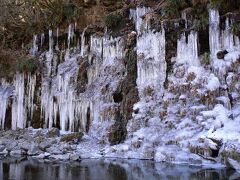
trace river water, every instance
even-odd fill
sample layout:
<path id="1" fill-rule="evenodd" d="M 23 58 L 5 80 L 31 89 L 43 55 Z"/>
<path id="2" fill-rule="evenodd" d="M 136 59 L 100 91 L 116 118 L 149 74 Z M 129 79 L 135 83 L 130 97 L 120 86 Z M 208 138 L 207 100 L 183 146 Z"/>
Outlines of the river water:
<path id="1" fill-rule="evenodd" d="M 154 163 L 153 161 L 135 160 L 104 159 L 99 160 L 93 159 L 84 160 L 77 162 L 61 162 L 44 160 L 40 161 L 35 159 L 2 157 L 0 159 L 0 179 L 3 180 L 64 180 L 140 180 L 144 179 L 149 180 L 165 179 L 178 180 L 189 180 L 187 179 L 198 180 L 207 179 L 207 180 L 230 179 L 240 179 L 240 174 L 233 170 L 224 168 L 220 169 L 213 169 L 184 165 L 175 165 L 163 163 Z"/>

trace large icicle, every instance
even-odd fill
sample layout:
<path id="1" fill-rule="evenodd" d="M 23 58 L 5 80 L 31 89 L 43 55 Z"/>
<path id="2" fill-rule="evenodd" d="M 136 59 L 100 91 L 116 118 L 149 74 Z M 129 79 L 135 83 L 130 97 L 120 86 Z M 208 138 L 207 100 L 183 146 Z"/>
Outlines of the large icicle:
<path id="1" fill-rule="evenodd" d="M 70 45 L 72 40 L 73 40 L 74 34 L 74 28 L 72 24 L 70 24 L 68 30 L 68 49 L 70 49 Z"/>
<path id="2" fill-rule="evenodd" d="M 220 24 L 220 18 L 219 11 L 215 9 L 210 9 L 209 12 L 209 25 L 210 23 L 209 32 L 209 38 L 210 50 L 212 57 L 215 57 L 218 51 L 222 50 L 226 50 L 229 52 L 235 51 L 239 49 L 240 45 L 239 41 L 239 37 L 233 35 L 230 29 L 231 25 L 231 21 L 227 16 L 225 23 L 225 29 L 221 31 L 219 26 Z"/>
<path id="3" fill-rule="evenodd" d="M 15 79 L 14 84 L 15 89 L 14 98 L 12 106 L 12 129 L 14 129 L 14 130 L 18 128 L 25 128 L 26 126 L 26 113 L 24 105 L 24 95 L 25 91 L 24 84 L 24 74 L 17 74 Z"/>
<path id="4" fill-rule="evenodd" d="M 198 33 L 193 31 L 191 31 L 189 35 L 186 37 L 185 33 L 182 34 L 180 39 L 178 40 L 177 45 L 177 55 L 176 62 L 179 63 L 186 63 L 191 66 L 199 66 L 200 64 L 198 56 Z"/>
<path id="5" fill-rule="evenodd" d="M 31 118 L 33 117 L 34 103 L 34 96 L 36 84 L 36 75 L 34 75 L 28 74 L 27 79 L 27 84 L 26 88 L 27 94 L 25 98 L 25 102 L 27 110 L 27 112 L 29 116 L 29 118 L 33 119 Z"/>
<path id="6" fill-rule="evenodd" d="M 137 81 L 137 85 L 141 96 L 143 89 L 147 86 L 152 86 L 158 93 L 163 86 L 164 82 L 166 78 L 166 72 L 165 49 L 165 32 L 163 28 L 162 28 L 161 32 L 156 32 L 152 30 L 149 30 L 148 26 L 148 22 L 143 21 L 142 16 L 149 12 L 151 12 L 151 8 L 142 7 L 137 7 L 136 10 L 130 10 L 130 18 L 134 19 L 135 24 L 135 28 L 138 34 L 137 43 L 137 53 L 138 57 L 137 68 L 138 74 Z"/>
<path id="7" fill-rule="evenodd" d="M 13 90 L 13 88 L 10 84 L 5 81 L 5 79 L 2 79 L 0 82 L 0 129 L 4 129 L 5 120 L 6 116 L 6 112 L 8 107 L 9 98 L 12 94 Z"/>
<path id="8" fill-rule="evenodd" d="M 28 74 L 27 77 L 23 74 L 17 74 L 14 81 L 13 86 L 15 87 L 14 94 L 14 98 L 12 106 L 12 129 L 23 128 L 27 127 L 28 126 L 27 122 L 28 118 L 32 118 L 33 114 L 34 102 L 33 104 L 35 90 L 36 80 L 36 76 L 34 75 Z M 25 78 L 27 78 L 26 88 L 25 86 Z"/>
<path id="9" fill-rule="evenodd" d="M 86 52 L 85 38 L 85 33 L 87 29 L 87 26 L 83 31 L 81 35 L 81 56 L 84 56 Z"/>
<path id="10" fill-rule="evenodd" d="M 134 19 L 133 20 L 135 23 L 135 28 L 138 33 L 139 35 L 141 30 L 141 29 L 143 22 L 143 21 L 142 17 L 147 13 L 151 12 L 152 10 L 151 8 L 145 7 L 137 7 L 135 11 L 135 9 L 130 9 L 130 19 Z"/>
<path id="11" fill-rule="evenodd" d="M 31 50 L 31 54 L 34 56 L 35 56 L 38 50 L 37 40 L 38 36 L 36 35 L 34 35 L 33 38 L 33 46 Z"/>
<path id="12" fill-rule="evenodd" d="M 211 56 L 211 61 L 214 72 L 218 75 L 222 81 L 224 81 L 224 77 L 226 74 L 229 68 L 231 68 L 232 64 L 239 58 L 240 54 L 240 44 L 239 37 L 235 36 L 231 31 L 230 29 L 231 25 L 231 19 L 229 19 L 229 17 L 226 18 L 225 23 L 225 28 L 224 30 L 220 30 L 220 18 L 218 10 L 214 9 L 210 9 L 209 12 L 209 25 L 210 23 L 209 32 L 209 40 Z M 217 53 L 222 50 L 226 50 L 228 52 L 225 56 L 223 61 L 219 61 L 219 59 L 217 59 Z"/>
<path id="13" fill-rule="evenodd" d="M 212 56 L 215 56 L 218 50 L 220 50 L 220 32 L 219 28 L 220 18 L 218 10 L 214 9 L 210 9 L 209 12 L 209 39 L 210 51 Z"/>
<path id="14" fill-rule="evenodd" d="M 147 86 L 148 85 L 152 85 L 157 87 L 161 87 L 163 84 L 165 80 L 166 76 L 166 72 L 165 51 L 165 33 L 163 29 L 162 32 L 158 32 L 148 31 L 146 32 L 141 36 L 137 39 L 137 48 L 138 60 L 137 67 L 138 71 L 137 84 L 139 89 L 141 89 Z"/>

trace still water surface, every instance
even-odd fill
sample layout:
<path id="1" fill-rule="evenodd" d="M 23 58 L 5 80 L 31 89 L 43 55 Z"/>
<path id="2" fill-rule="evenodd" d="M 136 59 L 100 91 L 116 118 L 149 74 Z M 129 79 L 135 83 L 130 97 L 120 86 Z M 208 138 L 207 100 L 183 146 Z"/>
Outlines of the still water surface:
<path id="1" fill-rule="evenodd" d="M 112 159 L 98 160 L 83 160 L 80 162 L 42 162 L 34 159 L 12 158 L 6 158 L 0 157 L 0 180 L 145 180 L 143 179 L 150 180 L 166 179 L 175 180 L 202 180 L 207 179 L 207 180 L 230 179 L 240 179 L 240 174 L 233 170 L 227 169 L 205 169 L 200 167 L 196 167 L 184 165 L 174 165 L 162 163 L 155 163 L 152 161 L 130 160 L 116 160 Z"/>

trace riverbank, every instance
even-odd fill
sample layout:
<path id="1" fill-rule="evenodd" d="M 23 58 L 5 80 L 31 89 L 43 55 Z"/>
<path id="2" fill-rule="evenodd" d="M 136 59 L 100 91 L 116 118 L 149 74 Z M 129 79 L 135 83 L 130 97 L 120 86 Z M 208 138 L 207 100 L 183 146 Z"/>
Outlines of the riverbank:
<path id="1" fill-rule="evenodd" d="M 30 158 L 39 160 L 45 162 L 50 162 L 61 161 L 65 162 L 70 161 L 79 161 L 86 159 L 116 158 L 123 159 L 144 159 L 136 152 L 131 152 L 127 149 L 126 144 L 111 146 L 107 143 L 99 140 L 95 137 L 79 132 L 75 133 L 59 131 L 57 128 L 47 129 L 38 129 L 29 128 L 25 129 L 12 130 L 4 131 L 0 131 L 0 155 L 14 157 Z M 234 160 L 230 157 L 239 153 L 237 148 L 234 153 L 233 151 L 234 147 L 225 145 L 224 153 L 226 157 L 219 157 L 208 159 L 179 147 L 177 149 L 171 145 L 164 147 L 161 156 L 166 156 L 166 162 L 174 164 L 180 164 L 191 165 L 201 167 L 215 168 L 232 167 L 238 171 L 237 165 Z M 167 158 L 172 152 L 172 159 L 167 160 Z M 163 162 L 156 159 L 148 159 L 157 162 Z M 228 161 L 222 161 L 224 158 Z"/>

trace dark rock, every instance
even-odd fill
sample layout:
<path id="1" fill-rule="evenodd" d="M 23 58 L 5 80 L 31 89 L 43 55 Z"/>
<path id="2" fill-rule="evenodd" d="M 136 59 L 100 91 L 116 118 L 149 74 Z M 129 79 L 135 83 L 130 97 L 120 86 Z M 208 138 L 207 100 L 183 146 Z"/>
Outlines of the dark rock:
<path id="1" fill-rule="evenodd" d="M 121 92 L 115 92 L 113 95 L 114 102 L 116 103 L 120 103 L 122 101 L 123 97 L 123 96 Z"/>
<path id="2" fill-rule="evenodd" d="M 80 63 L 81 62 L 79 69 L 78 78 L 77 77 L 77 82 L 80 82 L 77 85 L 77 91 L 78 93 L 82 93 L 85 92 L 86 88 L 86 86 L 88 83 L 88 74 L 87 76 L 88 67 L 90 66 L 87 60 L 85 60 L 81 59 Z M 92 58 L 94 58 L 93 56 Z M 93 62 L 93 59 L 92 60 Z"/>
<path id="3" fill-rule="evenodd" d="M 118 144 L 124 141 L 127 131 L 126 133 L 126 128 L 123 121 L 123 117 L 120 113 L 119 111 L 116 115 L 115 120 L 115 122 L 112 127 L 111 125 L 109 136 L 108 140 L 109 138 L 110 145 L 113 145 Z"/>
<path id="4" fill-rule="evenodd" d="M 228 52 L 227 50 L 222 50 L 224 51 L 219 51 L 217 54 L 217 58 L 220 59 L 224 59 L 225 55 L 229 53 Z"/>
<path id="5" fill-rule="evenodd" d="M 115 102 L 119 102 L 120 106 L 115 116 L 115 122 L 110 129 L 109 135 L 108 139 L 111 145 L 117 144 L 122 142 L 126 139 L 127 131 L 126 127 L 128 122 L 132 117 L 133 109 L 133 105 L 139 100 L 137 87 L 136 83 L 137 75 L 137 56 L 136 52 L 134 48 L 136 44 L 136 35 L 132 33 L 129 33 L 127 37 L 126 47 L 125 47 L 127 54 L 126 53 L 126 58 L 124 61 L 125 67 L 126 65 L 127 76 L 120 82 L 118 87 L 116 91 L 115 92 Z"/>

